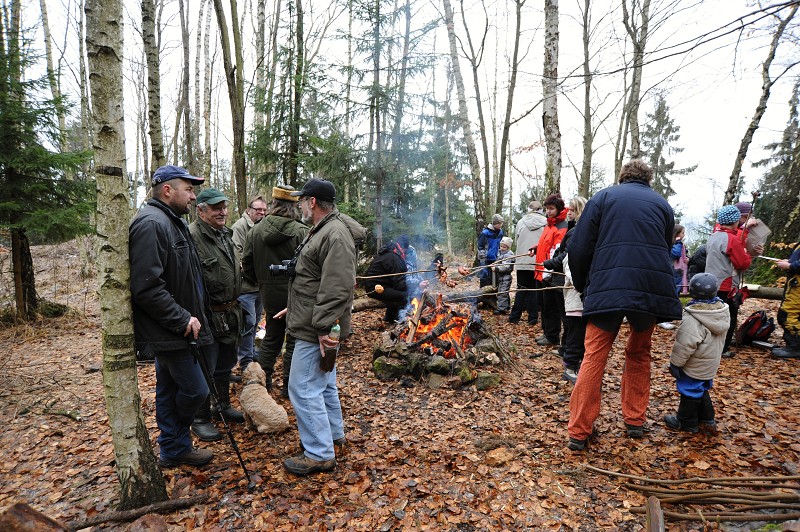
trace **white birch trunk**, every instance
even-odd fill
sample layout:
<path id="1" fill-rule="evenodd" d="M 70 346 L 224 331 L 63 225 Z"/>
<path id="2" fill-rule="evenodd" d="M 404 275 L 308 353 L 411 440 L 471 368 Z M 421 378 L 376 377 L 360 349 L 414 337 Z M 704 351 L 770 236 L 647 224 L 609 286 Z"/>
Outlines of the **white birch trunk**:
<path id="1" fill-rule="evenodd" d="M 562 164 L 561 135 L 558 120 L 557 98 L 558 82 L 559 39 L 558 18 L 558 0 L 546 0 L 544 9 L 545 15 L 544 62 L 542 83 L 543 87 L 543 125 L 546 144 L 547 160 L 545 175 L 545 191 L 549 193 L 560 191 L 561 168 Z"/>

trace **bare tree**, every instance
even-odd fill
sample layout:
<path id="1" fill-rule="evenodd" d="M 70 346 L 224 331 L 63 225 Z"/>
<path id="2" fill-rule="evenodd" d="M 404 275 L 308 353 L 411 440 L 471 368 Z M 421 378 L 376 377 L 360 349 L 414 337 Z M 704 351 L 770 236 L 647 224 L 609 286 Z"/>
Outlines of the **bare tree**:
<path id="1" fill-rule="evenodd" d="M 94 153 L 97 187 L 98 274 L 103 328 L 103 378 L 106 403 L 114 446 L 115 462 L 120 483 L 120 508 L 127 509 L 167 499 L 166 487 L 153 453 L 140 408 L 130 303 L 128 249 L 129 200 L 125 166 L 124 118 L 122 61 L 123 51 L 122 0 L 88 0 L 85 9 L 87 16 L 87 51 L 91 73 L 91 93 L 96 127 Z"/>
<path id="2" fill-rule="evenodd" d="M 163 141 L 163 134 L 161 118 L 161 85 L 159 51 L 156 29 L 156 8 L 154 0 L 141 0 L 142 20 L 142 35 L 145 52 L 147 58 L 148 76 L 148 119 L 151 150 L 151 166 L 149 170 L 151 174 L 159 167 L 166 163 Z"/>
<path id="3" fill-rule="evenodd" d="M 53 60 L 52 46 L 50 30 L 46 0 L 40 0 L 41 17 L 45 43 L 45 52 L 47 76 L 53 98 L 55 101 L 60 102 L 61 98 L 61 93 L 59 80 L 60 74 L 55 68 Z M 66 147 L 66 110 L 62 105 L 58 112 L 58 119 L 60 134 L 60 144 L 59 148 L 64 151 Z"/>
<path id="4" fill-rule="evenodd" d="M 754 135 L 766 110 L 772 87 L 781 77 L 799 62 L 794 62 L 784 68 L 781 73 L 773 78 L 770 77 L 770 67 L 775 57 L 777 49 L 786 28 L 798 10 L 798 5 L 794 4 L 783 20 L 776 14 L 778 24 L 773 35 L 766 59 L 762 65 L 762 91 L 755 112 L 741 141 L 730 177 L 728 187 L 725 194 L 725 204 L 731 204 L 737 196 L 739 191 L 741 170 Z"/>
<path id="5" fill-rule="evenodd" d="M 561 144 L 561 135 L 558 120 L 557 96 L 558 92 L 558 66 L 559 44 L 558 13 L 558 0 L 545 0 L 545 20 L 544 61 L 542 82 L 543 90 L 543 129 L 546 142 L 547 160 L 545 175 L 545 189 L 552 192 L 560 190 L 560 178 L 562 161 Z"/>

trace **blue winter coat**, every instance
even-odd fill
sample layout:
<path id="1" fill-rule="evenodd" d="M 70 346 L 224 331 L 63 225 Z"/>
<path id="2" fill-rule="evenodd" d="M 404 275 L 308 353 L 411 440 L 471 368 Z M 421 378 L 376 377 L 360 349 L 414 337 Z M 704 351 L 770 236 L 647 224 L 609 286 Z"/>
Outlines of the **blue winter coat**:
<path id="1" fill-rule="evenodd" d="M 584 316 L 607 313 L 632 312 L 655 316 L 659 322 L 681 319 L 682 309 L 675 290 L 670 251 L 673 241 L 674 214 L 670 205 L 646 183 L 630 181 L 601 190 L 588 201 L 568 246 L 568 258 L 574 287 L 584 295 Z"/>
<path id="2" fill-rule="evenodd" d="M 498 257 L 500 241 L 505 235 L 502 229 L 496 231 L 491 225 L 487 225 L 480 234 L 478 240 L 478 258 L 483 266 L 493 263 Z"/>

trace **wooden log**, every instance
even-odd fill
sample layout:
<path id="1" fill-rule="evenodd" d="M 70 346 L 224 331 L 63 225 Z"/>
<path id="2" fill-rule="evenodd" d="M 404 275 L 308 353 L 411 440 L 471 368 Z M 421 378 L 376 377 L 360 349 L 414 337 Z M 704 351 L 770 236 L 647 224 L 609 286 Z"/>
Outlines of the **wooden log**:
<path id="1" fill-rule="evenodd" d="M 16 503 L 5 511 L 0 517 L 0 530 L 7 532 L 16 532 L 65 531 L 69 529 L 66 526 L 36 510 L 24 503 Z"/>
<path id="2" fill-rule="evenodd" d="M 665 527 L 664 516 L 659 499 L 655 496 L 650 496 L 647 501 L 646 506 L 646 525 L 645 530 L 648 532 L 665 532 Z"/>
<path id="3" fill-rule="evenodd" d="M 422 296 L 421 296 L 417 302 L 417 306 L 416 310 L 409 323 L 409 328 L 408 332 L 406 336 L 406 342 L 412 342 L 419 324 L 420 317 L 423 311 L 426 302 L 427 292 L 423 292 Z"/>
<path id="4" fill-rule="evenodd" d="M 385 302 L 367 297 L 363 298 L 358 298 L 353 301 L 353 307 L 352 312 L 357 312 L 374 309 L 386 308 Z"/>
<path id="5" fill-rule="evenodd" d="M 772 300 L 783 300 L 784 288 L 766 286 L 751 284 L 746 284 L 743 286 L 747 287 L 750 293 L 750 298 Z"/>
<path id="6" fill-rule="evenodd" d="M 143 515 L 150 513 L 154 513 L 169 512 L 205 503 L 208 498 L 208 494 L 201 494 L 188 498 L 172 499 L 129 510 L 103 513 L 83 521 L 72 521 L 66 524 L 70 530 L 78 530 L 95 526 L 104 523 L 112 521 L 131 521 L 137 519 Z"/>

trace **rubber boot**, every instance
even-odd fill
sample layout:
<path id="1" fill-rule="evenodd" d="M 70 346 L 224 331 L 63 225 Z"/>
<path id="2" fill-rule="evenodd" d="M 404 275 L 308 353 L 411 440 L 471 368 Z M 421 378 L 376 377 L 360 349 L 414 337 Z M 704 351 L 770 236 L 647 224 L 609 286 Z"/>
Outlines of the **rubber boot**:
<path id="1" fill-rule="evenodd" d="M 230 382 L 226 379 L 215 379 L 215 384 L 219 398 L 220 403 L 219 406 L 226 421 L 231 422 L 244 422 L 244 416 L 242 413 L 231 406 L 230 395 Z M 213 418 L 220 419 L 219 412 L 216 407 L 212 409 Z"/>
<path id="2" fill-rule="evenodd" d="M 217 429 L 211 421 L 210 402 L 210 398 L 208 396 L 195 415 L 194 419 L 191 426 L 191 432 L 199 439 L 206 442 L 217 441 L 221 439 L 222 435 Z"/>
<path id="3" fill-rule="evenodd" d="M 669 415 L 664 417 L 664 421 L 668 428 L 696 434 L 699 430 L 699 421 L 698 417 L 702 401 L 700 398 L 694 398 L 681 394 L 681 397 L 676 417 Z"/>
<path id="4" fill-rule="evenodd" d="M 716 433 L 717 425 L 715 419 L 715 411 L 709 392 L 706 390 L 703 395 L 698 415 L 699 424 L 700 430 L 706 433 Z"/>

